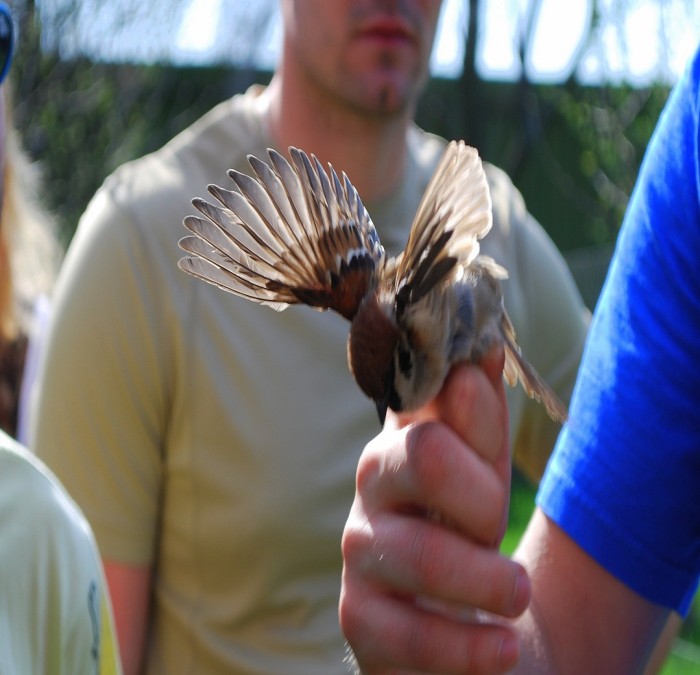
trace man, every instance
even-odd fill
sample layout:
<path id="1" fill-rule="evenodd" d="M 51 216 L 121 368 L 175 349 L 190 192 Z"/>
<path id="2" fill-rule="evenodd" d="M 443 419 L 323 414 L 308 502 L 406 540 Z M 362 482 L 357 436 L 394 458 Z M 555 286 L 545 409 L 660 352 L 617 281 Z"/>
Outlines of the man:
<path id="1" fill-rule="evenodd" d="M 340 615 L 342 624 L 365 674 L 391 672 L 506 673 L 518 663 L 517 673 L 622 674 L 643 672 L 672 610 L 682 616 L 687 612 L 700 580 L 700 449 L 697 417 L 700 365 L 698 356 L 700 227 L 700 50 L 672 94 L 648 148 L 625 219 L 610 272 L 597 307 L 567 422 L 539 490 L 538 506 L 515 556 L 523 566 L 498 554 L 496 547 L 507 501 L 508 456 L 504 443 L 502 387 L 493 367 L 457 370 L 430 410 L 431 424 L 419 424 L 420 416 L 394 419 L 365 451 L 358 470 L 358 492 L 344 536 L 345 567 Z M 442 606 L 479 608 L 490 613 L 479 626 L 454 620 L 456 615 L 426 611 L 439 600 Z M 450 528 L 421 516 L 422 508 L 441 513 Z M 459 415 L 460 401 L 475 403 L 472 410 Z"/>
<path id="2" fill-rule="evenodd" d="M 207 183 L 222 183 L 229 168 L 249 171 L 245 156 L 295 145 L 348 173 L 369 209 L 384 245 L 393 253 L 403 248 L 416 206 L 445 144 L 412 124 L 416 100 L 427 78 L 428 60 L 441 4 L 438 0 L 370 1 L 284 0 L 284 36 L 281 60 L 268 89 L 258 87 L 224 102 L 158 152 L 119 169 L 95 196 L 80 224 L 59 281 L 35 424 L 34 445 L 67 483 L 95 527 L 112 593 L 126 673 L 343 673 L 344 642 L 336 619 L 341 565 L 339 542 L 351 499 L 359 450 L 378 427 L 374 407 L 357 389 L 346 367 L 347 324 L 343 319 L 297 307 L 280 314 L 232 297 L 186 276 L 177 267 L 182 218 L 192 212 L 191 197 L 205 196 Z M 498 224 L 486 249 L 512 271 L 506 299 L 525 351 L 562 397 L 568 398 L 585 333 L 584 308 L 562 261 L 505 176 L 491 166 L 489 173 Z M 524 456 L 555 437 L 544 413 L 514 396 L 514 433 Z M 552 328 L 545 339 L 529 330 L 533 319 Z M 78 455 L 70 450 L 78 437 L 91 451 Z"/>

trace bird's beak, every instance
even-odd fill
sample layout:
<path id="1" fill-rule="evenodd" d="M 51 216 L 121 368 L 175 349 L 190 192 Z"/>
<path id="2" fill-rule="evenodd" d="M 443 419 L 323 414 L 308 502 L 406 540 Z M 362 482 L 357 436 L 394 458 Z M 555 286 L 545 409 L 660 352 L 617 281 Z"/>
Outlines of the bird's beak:
<path id="1" fill-rule="evenodd" d="M 377 411 L 381 425 L 384 426 L 386 416 L 388 407 L 388 398 L 386 395 L 383 399 L 375 401 Z"/>
<path id="2" fill-rule="evenodd" d="M 375 403 L 381 425 L 384 426 L 387 411 L 390 407 L 397 411 L 401 409 L 401 403 L 394 386 L 394 379 L 395 369 L 392 361 L 386 374 L 384 391 L 380 399 L 375 399 Z"/>
<path id="3" fill-rule="evenodd" d="M 386 416 L 388 408 L 398 409 L 397 406 L 397 398 L 392 383 L 386 387 L 381 399 L 376 400 L 375 403 L 381 425 L 384 426 Z M 393 367 L 391 370 L 391 378 L 393 381 Z M 391 404 L 393 400 L 394 405 Z"/>

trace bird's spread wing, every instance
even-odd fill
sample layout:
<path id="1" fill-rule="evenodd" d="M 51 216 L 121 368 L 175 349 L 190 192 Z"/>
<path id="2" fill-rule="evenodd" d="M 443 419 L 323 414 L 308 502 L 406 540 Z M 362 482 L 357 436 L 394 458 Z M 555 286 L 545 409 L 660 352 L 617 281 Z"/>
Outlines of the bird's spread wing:
<path id="1" fill-rule="evenodd" d="M 503 312 L 502 329 L 504 338 L 505 356 L 504 377 L 509 386 L 515 386 L 520 381 L 527 395 L 543 405 L 551 419 L 562 424 L 567 420 L 567 409 L 555 393 L 523 356 L 516 341 L 515 332 L 507 313 Z"/>
<path id="2" fill-rule="evenodd" d="M 397 289 L 406 302 L 414 302 L 427 293 L 457 265 L 467 266 L 479 253 L 479 240 L 490 230 L 492 223 L 490 191 L 478 152 L 461 141 L 452 141 L 447 147 L 430 180 L 419 206 L 411 228 L 408 243 L 397 268 Z"/>
<path id="3" fill-rule="evenodd" d="M 290 304 L 303 303 L 321 309 L 331 308 L 351 320 L 384 260 L 384 252 L 370 218 L 356 191 L 345 174 L 340 178 L 330 164 L 327 172 L 315 157 L 295 148 L 290 148 L 291 163 L 275 150 L 269 149 L 269 164 L 253 156 L 248 157 L 255 178 L 231 169 L 228 174 L 237 187 L 234 191 L 211 185 L 208 189 L 218 202 L 216 206 L 200 198 L 192 201 L 201 216 L 188 216 L 183 223 L 193 234 L 180 240 L 180 247 L 190 255 L 179 260 L 180 269 L 242 297 L 280 309 Z"/>

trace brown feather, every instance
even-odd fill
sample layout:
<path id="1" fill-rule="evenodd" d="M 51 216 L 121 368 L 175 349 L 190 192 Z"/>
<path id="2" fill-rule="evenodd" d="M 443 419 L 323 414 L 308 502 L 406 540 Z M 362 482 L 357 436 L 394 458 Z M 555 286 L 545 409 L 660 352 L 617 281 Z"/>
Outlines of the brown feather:
<path id="1" fill-rule="evenodd" d="M 564 423 L 568 415 L 566 407 L 550 387 L 523 357 L 515 339 L 513 328 L 508 316 L 504 312 L 503 330 L 506 361 L 504 369 L 504 375 L 507 382 L 514 387 L 519 379 L 528 396 L 541 403 L 545 408 L 549 416 L 556 422 Z"/>
<path id="2" fill-rule="evenodd" d="M 371 220 L 355 189 L 344 174 L 342 181 L 330 164 L 327 172 L 317 159 L 295 148 L 290 148 L 291 163 L 275 151 L 269 150 L 270 164 L 252 156 L 248 158 L 255 178 L 231 169 L 228 173 L 238 189 L 234 191 L 211 185 L 208 189 L 220 204 L 215 205 L 198 198 L 192 202 L 204 218 L 188 217 L 183 223 L 195 234 L 210 245 L 197 247 L 188 237 L 183 239 L 182 250 L 206 261 L 208 265 L 180 264 L 182 269 L 242 297 L 281 308 L 288 304 L 305 303 L 320 309 L 330 308 L 351 320 L 363 298 L 375 284 L 384 262 L 384 252 Z"/>
<path id="3" fill-rule="evenodd" d="M 274 150 L 268 150 L 269 163 L 249 155 L 253 177 L 230 169 L 236 190 L 208 186 L 218 205 L 196 198 L 192 203 L 202 216 L 185 217 L 184 224 L 193 234 L 180 240 L 181 249 L 189 254 L 178 262 L 184 271 L 239 296 L 280 309 L 299 302 L 320 309 L 332 309 L 352 322 L 347 350 L 350 368 L 361 389 L 377 402 L 381 417 L 387 405 L 398 409 L 419 406 L 438 391 L 451 363 L 463 359 L 478 361 L 494 344 L 503 340 L 506 355 L 504 377 L 513 387 L 519 380 L 528 395 L 543 403 L 552 419 L 566 420 L 566 408 L 520 352 L 511 323 L 503 307 L 500 282 L 508 273 L 490 258 L 479 255 L 479 240 L 489 232 L 492 223 L 490 191 L 477 151 L 455 140 L 448 145 L 419 204 L 403 254 L 387 260 L 371 219 L 346 174 L 339 176 L 330 164 L 326 170 L 316 157 L 290 147 L 290 162 Z"/>

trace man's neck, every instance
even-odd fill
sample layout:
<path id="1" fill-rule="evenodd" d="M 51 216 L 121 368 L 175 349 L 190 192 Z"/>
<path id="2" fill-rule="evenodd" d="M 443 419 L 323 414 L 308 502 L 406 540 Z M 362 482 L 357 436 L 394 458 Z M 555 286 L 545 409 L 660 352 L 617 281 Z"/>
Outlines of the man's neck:
<path id="1" fill-rule="evenodd" d="M 345 171 L 364 202 L 371 202 L 388 195 L 402 180 L 406 158 L 406 135 L 412 119 L 409 112 L 393 117 L 373 116 L 357 112 L 342 104 L 315 99 L 312 95 L 292 90 L 282 77 L 275 76 L 268 89 L 269 101 L 268 118 L 269 130 L 278 147 L 283 148 L 293 145 L 309 153 L 314 153 L 322 163 L 330 162 L 338 173 Z"/>

